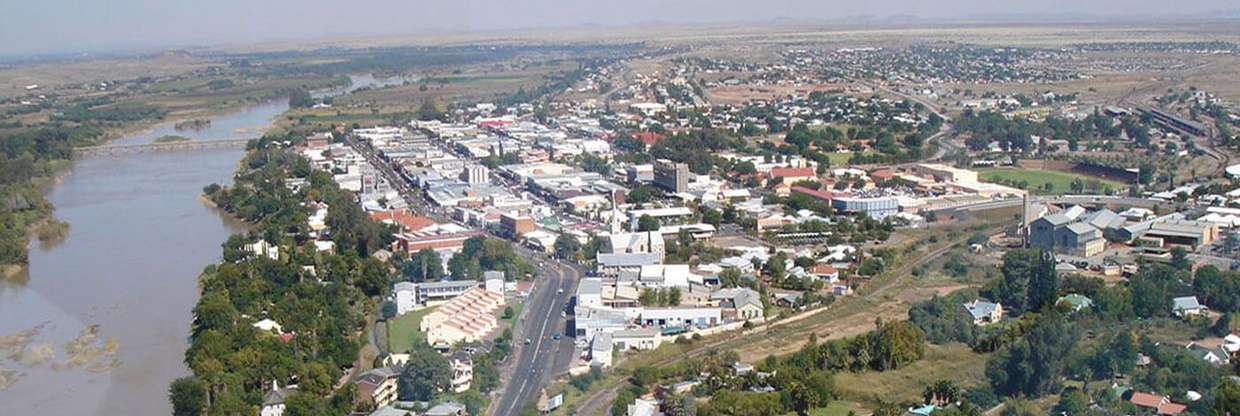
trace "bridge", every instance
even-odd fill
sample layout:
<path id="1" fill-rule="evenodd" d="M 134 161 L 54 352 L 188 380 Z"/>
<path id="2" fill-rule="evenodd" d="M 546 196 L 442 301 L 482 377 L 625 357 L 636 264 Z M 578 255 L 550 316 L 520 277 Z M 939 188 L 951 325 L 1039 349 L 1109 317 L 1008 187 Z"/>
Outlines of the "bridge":
<path id="1" fill-rule="evenodd" d="M 139 144 L 105 145 L 74 148 L 74 156 L 78 158 L 96 156 L 108 156 L 139 153 L 177 151 L 190 151 L 206 149 L 237 148 L 244 148 L 252 138 L 228 138 L 224 139 L 213 139 L 193 140 L 157 143 Z"/>

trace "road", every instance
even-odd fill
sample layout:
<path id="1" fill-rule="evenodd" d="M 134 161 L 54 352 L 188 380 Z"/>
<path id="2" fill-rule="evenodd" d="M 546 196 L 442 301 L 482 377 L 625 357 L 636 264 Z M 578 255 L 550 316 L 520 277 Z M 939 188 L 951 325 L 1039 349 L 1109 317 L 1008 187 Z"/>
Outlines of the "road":
<path id="1" fill-rule="evenodd" d="M 924 162 L 936 161 L 940 160 L 947 155 L 954 155 L 961 150 L 958 145 L 947 137 L 952 130 L 951 118 L 946 115 L 935 103 L 928 101 L 916 96 L 897 91 L 882 85 L 863 80 L 856 80 L 860 83 L 874 89 L 909 100 L 914 103 L 922 104 L 927 110 L 941 118 L 943 122 L 938 132 L 927 138 L 926 143 L 938 143 L 936 152 L 932 155 L 922 160 Z"/>
<path id="2" fill-rule="evenodd" d="M 511 374 L 507 377 L 501 397 L 489 414 L 503 416 L 520 414 L 524 406 L 537 400 L 541 389 L 546 386 L 552 377 L 566 371 L 574 358 L 574 342 L 572 337 L 567 336 L 567 319 L 560 315 L 567 310 L 568 303 L 575 290 L 582 272 L 574 266 L 545 259 L 538 269 L 538 276 L 534 290 L 528 297 L 514 333 L 517 360 Z M 552 338 L 557 332 L 562 335 L 558 341 Z M 538 261 L 537 255 L 532 255 L 531 261 Z"/>

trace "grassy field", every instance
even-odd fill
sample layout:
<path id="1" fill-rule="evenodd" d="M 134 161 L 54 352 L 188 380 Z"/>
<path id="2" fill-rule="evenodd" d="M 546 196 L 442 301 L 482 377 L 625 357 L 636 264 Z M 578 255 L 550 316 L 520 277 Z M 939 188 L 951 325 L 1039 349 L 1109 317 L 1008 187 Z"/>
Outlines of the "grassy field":
<path id="1" fill-rule="evenodd" d="M 436 308 L 424 308 L 387 321 L 389 351 L 393 353 L 408 353 L 416 343 L 425 343 L 425 334 L 419 330 L 419 325 L 423 317 Z"/>
<path id="2" fill-rule="evenodd" d="M 1118 182 L 1072 173 L 1057 171 L 1014 168 L 989 168 L 979 170 L 979 179 L 989 182 L 1015 184 L 1023 181 L 1028 184 L 1024 188 L 1040 193 L 1049 193 L 1056 194 L 1071 193 L 1071 183 L 1078 178 L 1088 184 L 1092 181 L 1098 181 L 1103 187 L 1108 186 L 1116 190 L 1126 189 L 1126 185 Z M 1051 190 L 1044 190 L 1047 183 L 1051 184 Z"/>
<path id="3" fill-rule="evenodd" d="M 984 372 L 986 356 L 974 352 L 966 346 L 958 344 L 942 346 L 929 345 L 922 359 L 902 369 L 882 372 L 869 371 L 860 373 L 841 372 L 835 376 L 835 385 L 842 398 L 872 407 L 877 405 L 877 399 L 900 402 L 909 401 L 920 401 L 925 386 L 942 379 L 952 380 L 963 389 L 983 384 L 985 380 Z"/>
<path id="4" fill-rule="evenodd" d="M 831 402 L 825 407 L 814 409 L 808 412 L 810 416 L 847 416 L 850 411 L 856 411 L 856 408 L 853 403 L 845 401 L 836 400 Z"/>

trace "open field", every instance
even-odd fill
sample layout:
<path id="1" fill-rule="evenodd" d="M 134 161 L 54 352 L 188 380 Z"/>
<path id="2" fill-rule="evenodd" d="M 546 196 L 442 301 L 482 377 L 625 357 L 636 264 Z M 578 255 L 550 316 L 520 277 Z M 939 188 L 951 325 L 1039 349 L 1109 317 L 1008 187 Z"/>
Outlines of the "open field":
<path id="1" fill-rule="evenodd" d="M 406 353 L 412 350 L 413 346 L 419 343 L 426 343 L 425 334 L 419 330 L 419 326 L 423 317 L 435 309 L 436 308 L 425 308 L 405 314 L 387 321 L 388 331 L 389 352 L 394 353 Z"/>
<path id="2" fill-rule="evenodd" d="M 843 399 L 857 402 L 871 408 L 878 406 L 878 400 L 901 402 L 913 402 L 920 401 L 924 387 L 938 380 L 950 380 L 965 389 L 985 384 L 984 370 L 987 356 L 973 352 L 969 347 L 961 344 L 942 345 L 927 345 L 923 358 L 901 369 L 881 372 L 867 371 L 859 373 L 842 372 L 835 375 L 835 387 Z"/>
<path id="3" fill-rule="evenodd" d="M 1039 193 L 1060 194 L 1071 192 L 1071 185 L 1073 181 L 1079 179 L 1087 183 L 1091 181 L 1099 181 L 1104 187 L 1108 186 L 1116 190 L 1124 189 L 1127 185 L 1118 182 L 1065 172 L 1046 170 L 1023 169 L 1013 168 L 988 168 L 979 170 L 979 179 L 990 182 L 1006 182 L 1010 184 L 1024 182 L 1028 184 L 1025 188 Z M 1050 184 L 1053 188 L 1048 191 L 1044 189 L 1046 184 Z"/>

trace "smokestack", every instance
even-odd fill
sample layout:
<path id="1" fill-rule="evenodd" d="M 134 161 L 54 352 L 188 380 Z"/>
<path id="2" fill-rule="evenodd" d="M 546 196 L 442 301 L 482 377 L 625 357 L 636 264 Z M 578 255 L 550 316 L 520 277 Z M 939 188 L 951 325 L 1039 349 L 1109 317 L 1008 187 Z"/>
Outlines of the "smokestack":
<path id="1" fill-rule="evenodd" d="M 1022 197 L 1022 206 L 1021 219 L 1020 234 L 1022 238 L 1022 248 L 1028 248 L 1029 230 L 1029 220 L 1028 216 L 1030 209 L 1030 204 L 1028 192 L 1026 191 Z"/>

